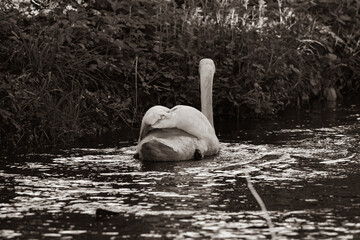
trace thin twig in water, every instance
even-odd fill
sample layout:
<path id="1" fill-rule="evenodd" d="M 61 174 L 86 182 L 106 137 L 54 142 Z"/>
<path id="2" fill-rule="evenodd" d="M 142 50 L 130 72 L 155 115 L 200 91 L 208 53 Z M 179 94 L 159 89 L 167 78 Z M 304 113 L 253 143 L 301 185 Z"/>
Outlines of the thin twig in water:
<path id="1" fill-rule="evenodd" d="M 274 226 L 270 216 L 264 203 L 259 195 L 253 186 L 251 182 L 250 176 L 249 173 L 245 173 L 245 175 L 247 183 L 248 188 L 260 206 L 263 213 L 265 219 L 266 219 L 272 239 L 276 239 L 276 234 Z"/>

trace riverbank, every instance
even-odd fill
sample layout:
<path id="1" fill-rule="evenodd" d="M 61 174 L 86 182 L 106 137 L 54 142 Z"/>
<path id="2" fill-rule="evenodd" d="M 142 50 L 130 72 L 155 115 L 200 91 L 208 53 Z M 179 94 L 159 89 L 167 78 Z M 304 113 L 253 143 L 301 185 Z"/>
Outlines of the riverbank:
<path id="1" fill-rule="evenodd" d="M 115 4 L 110 1 L 102 0 L 89 5 L 78 1 L 69 1 L 56 5 L 34 6 L 24 2 L 18 6 L 12 5 L 11 1 L 1 3 L 0 21 L 2 30 L 0 34 L 0 147 L 9 151 L 28 150 L 46 146 L 71 145 L 75 140 L 85 136 L 102 135 L 106 132 L 119 132 L 138 127 L 145 111 L 152 105 L 161 104 L 169 107 L 179 104 L 187 104 L 200 108 L 197 65 L 202 57 L 214 58 L 217 68 L 214 86 L 214 117 L 249 118 L 267 118 L 287 109 L 306 106 L 315 99 L 333 101 L 350 92 L 355 92 L 360 90 L 359 73 L 359 6 L 343 1 L 332 3 L 317 1 L 300 3 L 270 2 L 266 6 L 264 1 L 237 2 L 224 4 L 214 3 L 203 4 L 199 1 L 185 1 L 184 8 L 173 2 L 140 0 Z"/>

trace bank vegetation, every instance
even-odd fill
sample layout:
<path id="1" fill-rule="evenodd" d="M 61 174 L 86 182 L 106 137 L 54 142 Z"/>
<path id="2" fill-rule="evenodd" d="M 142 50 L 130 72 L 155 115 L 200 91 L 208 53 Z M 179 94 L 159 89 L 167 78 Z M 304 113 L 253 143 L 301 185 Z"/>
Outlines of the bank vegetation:
<path id="1" fill-rule="evenodd" d="M 0 147 L 11 151 L 70 144 L 81 136 L 94 135 L 126 128 L 137 128 L 145 111 L 156 103 L 171 107 L 177 104 L 186 104 L 199 107 L 198 63 L 201 58 L 208 57 L 214 60 L 217 68 L 214 86 L 214 118 L 258 118 L 271 117 L 291 107 L 303 107 L 315 99 L 333 101 L 350 92 L 359 91 L 360 52 L 360 34 L 359 1 L 353 0 L 332 1 L 328 0 L 301 1 L 281 0 L 274 1 L 254 0 L 187 0 L 183 2 L 166 0 L 131 0 L 126 1 L 108 0 L 84 1 L 78 0 L 56 1 L 15 1 L 5 0 L 0 3 Z"/>

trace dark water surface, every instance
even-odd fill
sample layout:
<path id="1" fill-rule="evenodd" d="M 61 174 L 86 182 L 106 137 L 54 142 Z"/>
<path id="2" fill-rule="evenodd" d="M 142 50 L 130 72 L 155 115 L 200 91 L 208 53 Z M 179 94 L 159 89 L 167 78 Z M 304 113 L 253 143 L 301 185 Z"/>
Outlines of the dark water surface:
<path id="1" fill-rule="evenodd" d="M 277 239 L 360 239 L 360 105 L 344 101 L 335 106 L 313 105 L 310 110 L 289 112 L 274 120 L 244 122 L 234 129 L 224 121 L 218 128 L 221 133 L 221 151 L 219 156 L 199 161 L 156 163 L 142 163 L 132 158 L 135 148 L 132 143 L 124 143 L 124 147 L 73 148 L 56 153 L 28 155 L 24 157 L 1 157 L 0 166 L 0 238 L 7 239 L 271 239 L 270 229 L 263 212 L 248 187 L 246 176 L 250 176 L 250 181 L 264 202 L 272 221 Z"/>

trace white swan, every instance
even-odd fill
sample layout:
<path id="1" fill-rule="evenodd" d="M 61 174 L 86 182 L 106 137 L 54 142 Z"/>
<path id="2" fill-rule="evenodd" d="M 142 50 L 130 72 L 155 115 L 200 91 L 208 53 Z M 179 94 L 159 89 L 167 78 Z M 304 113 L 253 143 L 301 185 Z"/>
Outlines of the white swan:
<path id="1" fill-rule="evenodd" d="M 212 91 L 213 79 L 215 71 L 215 67 L 214 62 L 210 59 L 202 59 L 199 64 L 200 83 L 201 95 L 201 106 L 202 112 L 192 107 L 183 105 L 178 105 L 170 109 L 166 107 L 157 105 L 149 109 L 144 116 L 142 121 L 138 145 L 137 146 L 135 157 L 145 161 L 176 161 L 196 159 L 201 159 L 205 156 L 217 154 L 220 148 L 218 139 L 215 133 L 213 122 L 212 95 Z"/>

